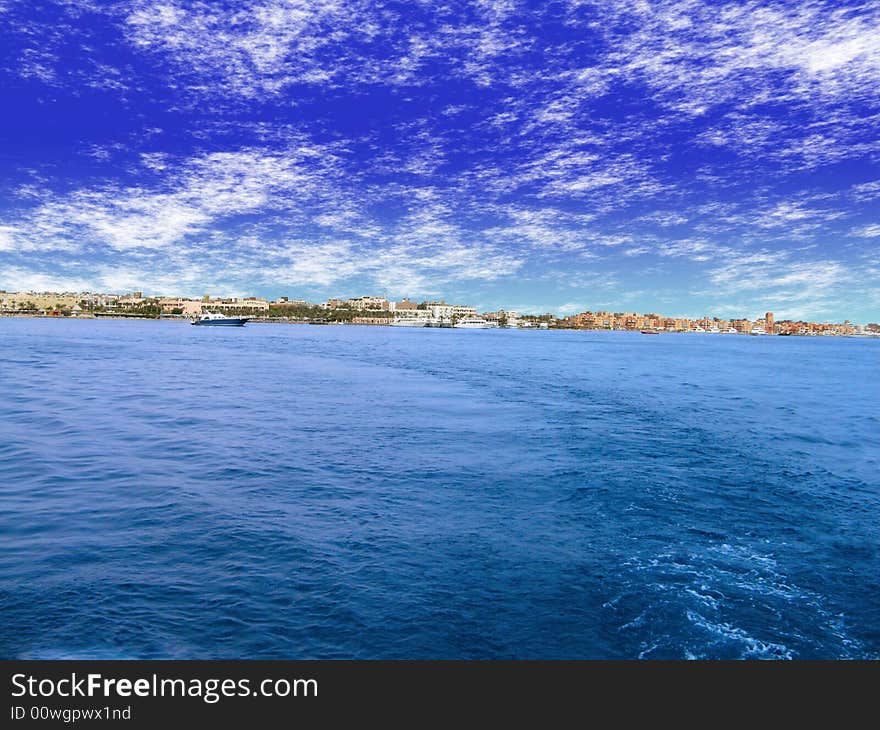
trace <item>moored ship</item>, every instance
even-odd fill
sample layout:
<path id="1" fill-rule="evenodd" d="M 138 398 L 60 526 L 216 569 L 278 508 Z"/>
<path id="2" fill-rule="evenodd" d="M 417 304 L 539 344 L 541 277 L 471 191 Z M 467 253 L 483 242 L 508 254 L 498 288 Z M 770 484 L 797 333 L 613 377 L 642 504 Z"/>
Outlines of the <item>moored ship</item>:
<path id="1" fill-rule="evenodd" d="M 200 315 L 191 322 L 192 325 L 201 326 L 230 326 L 239 327 L 243 326 L 250 319 L 245 317 L 231 317 L 218 313 L 207 312 Z"/>
<path id="2" fill-rule="evenodd" d="M 451 320 L 441 317 L 437 318 L 433 317 L 427 320 L 426 326 L 432 328 L 452 328 L 453 324 Z"/>
<path id="3" fill-rule="evenodd" d="M 455 322 L 454 327 L 457 328 L 480 329 L 487 329 L 496 326 L 495 322 L 490 322 L 480 317 L 464 317 Z"/>
<path id="4" fill-rule="evenodd" d="M 392 326 L 401 327 L 424 327 L 428 326 L 428 322 L 426 318 L 416 317 L 396 317 L 391 323 Z"/>

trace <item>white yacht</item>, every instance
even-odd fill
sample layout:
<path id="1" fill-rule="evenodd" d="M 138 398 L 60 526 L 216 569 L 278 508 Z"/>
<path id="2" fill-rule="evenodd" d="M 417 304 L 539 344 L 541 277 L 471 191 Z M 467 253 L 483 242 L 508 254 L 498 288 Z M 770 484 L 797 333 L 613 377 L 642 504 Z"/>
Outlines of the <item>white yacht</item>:
<path id="1" fill-rule="evenodd" d="M 219 313 L 206 312 L 200 315 L 191 322 L 192 325 L 203 326 L 230 326 L 241 327 L 250 319 L 246 317 L 232 317 Z"/>
<path id="2" fill-rule="evenodd" d="M 718 327 L 713 325 L 708 331 L 709 333 L 716 334 L 721 332 L 721 331 Z"/>
<path id="3" fill-rule="evenodd" d="M 703 327 L 699 326 L 697 326 L 693 328 L 692 332 L 703 333 L 707 332 L 706 331 Z"/>
<path id="4" fill-rule="evenodd" d="M 401 327 L 427 327 L 427 318 L 417 317 L 396 317 L 391 323 L 392 326 Z"/>
<path id="5" fill-rule="evenodd" d="M 765 330 L 761 327 L 756 327 L 751 330 L 750 334 L 753 336 L 759 336 L 764 335 L 766 334 Z"/>
<path id="6" fill-rule="evenodd" d="M 738 332 L 734 327 L 730 327 L 724 332 L 727 334 L 738 334 Z"/>
<path id="7" fill-rule="evenodd" d="M 496 325 L 480 317 L 463 317 L 456 322 L 453 326 L 456 328 L 485 329 L 492 327 Z"/>

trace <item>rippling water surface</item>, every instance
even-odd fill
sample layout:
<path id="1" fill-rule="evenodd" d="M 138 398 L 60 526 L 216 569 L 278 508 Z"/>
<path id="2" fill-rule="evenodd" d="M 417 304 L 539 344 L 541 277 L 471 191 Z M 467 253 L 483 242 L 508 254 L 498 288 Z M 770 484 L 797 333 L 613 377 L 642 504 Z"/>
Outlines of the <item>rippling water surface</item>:
<path id="1" fill-rule="evenodd" d="M 252 324 L 243 329 L 194 328 L 177 322 L 0 320 L 0 656 L 39 658 L 855 658 L 880 656 L 880 341 L 618 333 L 436 330 Z"/>

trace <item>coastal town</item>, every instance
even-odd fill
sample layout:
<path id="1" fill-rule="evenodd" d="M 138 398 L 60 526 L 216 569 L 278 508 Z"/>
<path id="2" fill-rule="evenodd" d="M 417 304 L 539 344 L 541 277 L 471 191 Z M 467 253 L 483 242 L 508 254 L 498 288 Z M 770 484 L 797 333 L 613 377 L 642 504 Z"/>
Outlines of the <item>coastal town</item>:
<path id="1" fill-rule="evenodd" d="M 332 298 L 320 303 L 282 297 L 272 300 L 254 296 L 218 298 L 207 295 L 200 298 L 146 296 L 140 291 L 123 294 L 79 292 L 0 291 L 0 316 L 103 318 L 194 319 L 209 312 L 248 318 L 251 322 L 286 322 L 380 326 L 425 326 L 487 328 L 552 329 L 634 331 L 649 334 L 667 332 L 797 336 L 857 336 L 880 337 L 880 323 L 854 324 L 847 320 L 841 323 L 801 321 L 788 319 L 776 320 L 772 311 L 757 319 L 709 317 L 691 318 L 669 317 L 656 313 L 589 311 L 563 317 L 552 314 L 524 314 L 514 310 L 479 311 L 473 306 L 452 304 L 442 301 L 397 301 L 384 296 L 361 296 L 347 299 Z"/>

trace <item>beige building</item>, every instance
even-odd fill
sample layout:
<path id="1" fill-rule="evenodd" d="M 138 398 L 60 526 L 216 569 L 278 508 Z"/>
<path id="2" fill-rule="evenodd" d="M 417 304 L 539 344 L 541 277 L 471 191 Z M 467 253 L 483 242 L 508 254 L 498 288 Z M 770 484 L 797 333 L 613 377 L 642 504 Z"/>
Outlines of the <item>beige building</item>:
<path id="1" fill-rule="evenodd" d="M 178 298 L 163 298 L 159 300 L 159 305 L 164 313 L 170 313 L 176 310 L 181 310 L 182 315 L 191 316 L 201 314 L 203 309 L 203 303 L 198 300 Z"/>
<path id="2" fill-rule="evenodd" d="M 250 297 L 240 298 L 236 297 L 222 300 L 212 300 L 206 303 L 202 303 L 202 310 L 209 309 L 213 311 L 248 310 L 268 311 L 269 307 L 269 302 L 262 298 Z"/>
<path id="3" fill-rule="evenodd" d="M 416 310 L 418 306 L 417 303 L 413 302 L 408 299 L 403 300 L 398 302 L 389 302 L 390 311 L 411 311 Z"/>
<path id="4" fill-rule="evenodd" d="M 348 299 L 348 305 L 353 309 L 359 311 L 365 311 L 369 310 L 378 311 L 389 311 L 389 304 L 388 299 L 384 297 L 366 296 Z"/>
<path id="5" fill-rule="evenodd" d="M 149 303 L 148 298 L 144 298 L 141 292 L 135 292 L 129 295 L 123 295 L 118 300 L 118 305 L 124 307 L 140 307 Z"/>
<path id="6" fill-rule="evenodd" d="M 519 324 L 519 316 L 517 311 L 513 310 L 497 310 L 499 311 L 483 313 L 481 317 L 487 321 L 500 323 L 505 322 L 507 327 L 517 327 Z M 576 318 L 571 318 L 572 322 L 576 320 Z"/>
<path id="7" fill-rule="evenodd" d="M 70 309 L 84 298 L 82 294 L 70 292 L 59 293 L 47 292 L 9 292 L 0 294 L 0 308 L 4 311 L 23 311 L 31 305 L 38 311 L 61 309 Z"/>

